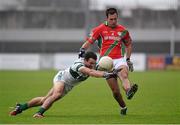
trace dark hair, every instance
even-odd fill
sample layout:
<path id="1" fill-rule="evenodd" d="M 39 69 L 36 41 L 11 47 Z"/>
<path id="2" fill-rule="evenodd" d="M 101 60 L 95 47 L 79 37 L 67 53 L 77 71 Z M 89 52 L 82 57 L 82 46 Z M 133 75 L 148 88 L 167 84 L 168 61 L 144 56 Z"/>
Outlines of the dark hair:
<path id="1" fill-rule="evenodd" d="M 93 52 L 89 51 L 85 53 L 85 55 L 84 59 L 88 61 L 90 57 L 91 58 L 95 60 L 97 60 L 97 55 Z"/>
<path id="2" fill-rule="evenodd" d="M 116 13 L 118 15 L 117 9 L 113 8 L 108 8 L 106 11 L 106 16 L 107 18 L 109 14 L 112 15 Z"/>

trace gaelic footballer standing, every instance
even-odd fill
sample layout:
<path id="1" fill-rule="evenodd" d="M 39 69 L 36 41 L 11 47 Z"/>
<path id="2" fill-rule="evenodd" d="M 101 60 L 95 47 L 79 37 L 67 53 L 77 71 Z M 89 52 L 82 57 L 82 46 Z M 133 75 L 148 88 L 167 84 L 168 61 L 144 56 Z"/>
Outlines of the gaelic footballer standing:
<path id="1" fill-rule="evenodd" d="M 133 64 L 130 60 L 132 49 L 132 41 L 128 31 L 124 26 L 118 24 L 118 13 L 116 9 L 114 8 L 110 8 L 106 10 L 106 16 L 107 18 L 105 22 L 94 28 L 92 30 L 89 36 L 85 42 L 80 49 L 79 56 L 79 57 L 83 57 L 86 49 L 88 49 L 91 45 L 97 41 L 97 44 L 99 48 L 100 57 L 104 56 L 108 56 L 112 58 L 113 59 L 114 69 L 118 71 L 117 75 L 114 75 L 113 77 L 106 79 L 107 82 L 112 91 L 114 97 L 119 104 L 121 111 L 120 113 L 123 115 L 126 115 L 127 108 L 119 89 L 117 77 L 122 81 L 123 89 L 124 89 L 126 93 L 127 99 L 131 99 L 134 95 L 138 89 L 138 85 L 136 84 L 131 84 L 128 78 L 128 70 L 132 72 L 134 70 L 133 68 Z M 126 60 L 124 57 L 123 46 L 125 46 L 126 50 Z"/>

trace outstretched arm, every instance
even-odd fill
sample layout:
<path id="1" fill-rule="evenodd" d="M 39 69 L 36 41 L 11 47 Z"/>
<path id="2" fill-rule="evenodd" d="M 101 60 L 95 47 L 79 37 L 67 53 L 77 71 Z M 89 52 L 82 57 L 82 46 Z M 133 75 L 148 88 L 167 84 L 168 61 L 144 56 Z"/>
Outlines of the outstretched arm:
<path id="1" fill-rule="evenodd" d="M 106 78 L 114 74 L 112 73 L 105 72 L 103 71 L 99 71 L 85 67 L 82 67 L 78 70 L 84 74 L 94 77 L 101 78 L 101 77 Z"/>

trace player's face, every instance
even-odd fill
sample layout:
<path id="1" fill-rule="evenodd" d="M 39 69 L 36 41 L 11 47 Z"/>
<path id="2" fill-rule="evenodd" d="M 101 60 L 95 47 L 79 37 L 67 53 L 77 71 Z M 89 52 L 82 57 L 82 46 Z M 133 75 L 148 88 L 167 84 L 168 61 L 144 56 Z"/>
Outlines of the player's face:
<path id="1" fill-rule="evenodd" d="M 117 23 L 117 21 L 118 17 L 116 13 L 112 14 L 113 15 L 109 14 L 107 18 L 108 26 L 110 26 L 112 28 L 116 27 Z"/>
<path id="2" fill-rule="evenodd" d="M 87 60 L 85 60 L 85 66 L 91 69 L 94 69 L 96 64 L 96 60 L 92 59 L 94 58 L 90 58 Z"/>

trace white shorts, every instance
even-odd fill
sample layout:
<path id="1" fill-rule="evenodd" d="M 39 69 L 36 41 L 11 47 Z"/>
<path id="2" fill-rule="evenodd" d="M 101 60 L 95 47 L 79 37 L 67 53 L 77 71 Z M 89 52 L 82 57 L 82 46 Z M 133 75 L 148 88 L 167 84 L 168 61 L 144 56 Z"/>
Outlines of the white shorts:
<path id="1" fill-rule="evenodd" d="M 123 57 L 118 59 L 113 59 L 113 64 L 115 69 L 119 69 L 117 68 L 121 66 L 126 66 L 128 69 L 128 66 L 125 58 Z"/>
<path id="2" fill-rule="evenodd" d="M 60 83 L 64 84 L 64 90 L 61 97 L 65 96 L 69 91 L 71 91 L 74 86 L 73 86 L 70 84 L 68 83 L 70 83 L 74 80 L 70 78 L 72 77 L 70 75 L 66 75 L 66 72 L 64 71 L 59 71 L 55 76 L 53 80 L 53 84 L 62 84 Z"/>

